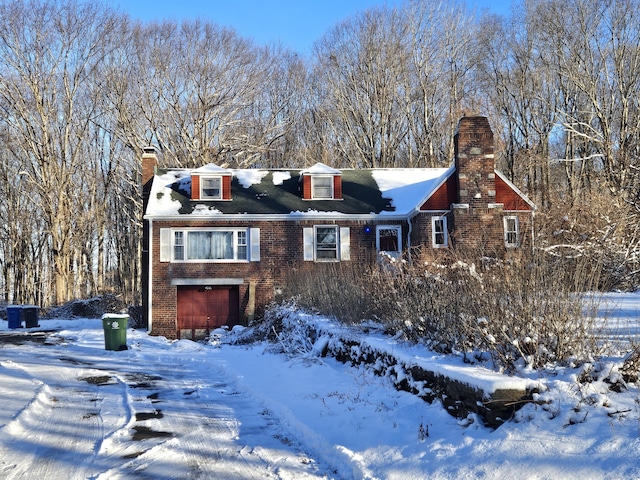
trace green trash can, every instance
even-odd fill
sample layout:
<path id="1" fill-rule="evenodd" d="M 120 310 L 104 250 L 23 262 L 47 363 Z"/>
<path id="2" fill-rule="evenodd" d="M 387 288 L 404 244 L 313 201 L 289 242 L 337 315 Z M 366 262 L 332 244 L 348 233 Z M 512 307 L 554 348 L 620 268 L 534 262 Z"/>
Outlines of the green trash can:
<path id="1" fill-rule="evenodd" d="M 122 351 L 127 350 L 126 333 L 129 316 L 126 314 L 105 314 L 102 317 L 105 340 L 105 350 Z"/>

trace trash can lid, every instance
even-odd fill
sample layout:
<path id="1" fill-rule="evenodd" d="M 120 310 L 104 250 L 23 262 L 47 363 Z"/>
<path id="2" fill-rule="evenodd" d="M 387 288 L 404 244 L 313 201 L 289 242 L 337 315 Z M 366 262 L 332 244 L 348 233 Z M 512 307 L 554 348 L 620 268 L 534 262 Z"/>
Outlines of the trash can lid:
<path id="1" fill-rule="evenodd" d="M 102 319 L 116 319 L 129 318 L 129 316 L 128 314 L 124 314 L 108 313 L 109 314 L 104 314 L 102 315 Z"/>

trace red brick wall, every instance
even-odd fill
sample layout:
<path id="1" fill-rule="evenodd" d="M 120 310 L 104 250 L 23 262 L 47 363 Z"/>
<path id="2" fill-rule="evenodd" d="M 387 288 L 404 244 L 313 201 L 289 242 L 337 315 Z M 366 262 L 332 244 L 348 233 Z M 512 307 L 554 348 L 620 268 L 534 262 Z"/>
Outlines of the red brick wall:
<path id="1" fill-rule="evenodd" d="M 176 317 L 177 313 L 177 287 L 171 284 L 171 279 L 226 278 L 243 278 L 243 284 L 239 286 L 240 302 L 240 314 L 245 322 L 248 316 L 249 282 L 256 282 L 256 311 L 258 315 L 263 307 L 276 298 L 276 292 L 285 287 L 285 280 L 297 269 L 312 268 L 316 263 L 303 260 L 303 228 L 318 225 L 336 224 L 340 227 L 350 227 L 350 249 L 351 259 L 345 262 L 363 263 L 373 261 L 376 257 L 376 243 L 375 226 L 369 234 L 365 230 L 366 222 L 353 221 L 349 222 L 300 221 L 256 222 L 251 223 L 234 221 L 216 223 L 203 221 L 186 223 L 157 221 L 153 223 L 152 246 L 153 251 L 152 302 L 152 334 L 175 338 L 177 333 Z M 260 228 L 261 261 L 256 262 L 212 263 L 183 263 L 159 262 L 160 240 L 160 228 L 197 227 L 207 228 L 218 226 Z M 402 232 L 407 230 L 405 225 Z"/>

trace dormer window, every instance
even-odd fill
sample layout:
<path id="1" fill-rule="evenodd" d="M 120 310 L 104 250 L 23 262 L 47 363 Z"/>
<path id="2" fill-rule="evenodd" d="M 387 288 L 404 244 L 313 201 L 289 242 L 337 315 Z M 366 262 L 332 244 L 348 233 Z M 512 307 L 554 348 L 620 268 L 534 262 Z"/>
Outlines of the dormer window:
<path id="1" fill-rule="evenodd" d="M 201 177 L 200 182 L 201 191 L 200 194 L 200 198 L 204 200 L 218 200 L 222 199 L 222 177 Z"/>
<path id="2" fill-rule="evenodd" d="M 311 177 L 311 181 L 312 199 L 334 199 L 334 176 L 320 176 L 316 175 Z"/>
<path id="3" fill-rule="evenodd" d="M 191 177 L 191 200 L 205 200 L 209 201 L 220 200 L 226 201 L 231 200 L 231 187 L 232 171 L 217 166 L 213 164 L 209 164 L 192 171 Z"/>
<path id="4" fill-rule="evenodd" d="M 301 171 L 302 193 L 303 200 L 342 200 L 342 172 L 320 163 L 318 163 L 311 168 Z"/>

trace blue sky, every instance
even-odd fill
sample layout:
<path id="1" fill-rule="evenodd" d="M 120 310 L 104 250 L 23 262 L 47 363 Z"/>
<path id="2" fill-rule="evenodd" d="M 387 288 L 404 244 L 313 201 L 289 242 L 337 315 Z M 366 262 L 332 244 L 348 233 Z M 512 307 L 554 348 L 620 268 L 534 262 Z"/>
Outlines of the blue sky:
<path id="1" fill-rule="evenodd" d="M 302 54 L 308 53 L 312 44 L 338 22 L 359 12 L 374 6 L 388 5 L 392 6 L 401 4 L 404 0 L 106 0 L 113 6 L 135 18 L 145 21 L 169 19 L 174 20 L 204 18 L 225 26 L 234 28 L 241 36 L 251 38 L 259 44 L 275 43 L 279 42 Z M 471 6 L 501 14 L 507 14 L 511 0 L 464 0 Z"/>

